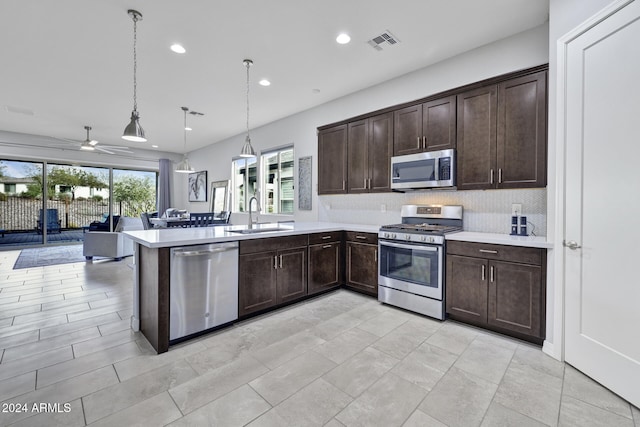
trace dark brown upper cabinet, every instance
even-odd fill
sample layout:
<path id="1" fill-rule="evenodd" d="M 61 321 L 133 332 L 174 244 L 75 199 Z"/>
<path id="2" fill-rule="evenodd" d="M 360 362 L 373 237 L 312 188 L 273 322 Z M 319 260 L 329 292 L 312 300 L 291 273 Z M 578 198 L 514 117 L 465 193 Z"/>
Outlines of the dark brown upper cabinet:
<path id="1" fill-rule="evenodd" d="M 546 70 L 508 80 L 497 84 L 483 87 L 466 92 L 457 96 L 458 117 L 457 122 L 457 185 L 458 190 L 477 189 L 546 187 L 547 125 Z"/>
<path id="2" fill-rule="evenodd" d="M 455 148 L 456 144 L 456 96 L 451 96 L 402 108 L 394 112 L 394 139 L 393 156 L 412 154 L 427 151 L 432 151 Z"/>
<path id="3" fill-rule="evenodd" d="M 392 113 L 375 116 L 348 124 L 348 135 L 347 139 L 348 153 L 348 193 L 386 192 L 390 191 L 390 158 L 392 154 L 393 132 Z"/>
<path id="4" fill-rule="evenodd" d="M 498 85 L 497 157 L 498 177 L 498 188 L 546 187 L 547 131 L 546 71 L 533 74 L 509 80 Z"/>
<path id="5" fill-rule="evenodd" d="M 347 125 L 340 125 L 319 131 L 318 136 L 318 194 L 345 194 L 347 190 Z"/>
<path id="6" fill-rule="evenodd" d="M 495 188 L 496 152 L 497 87 L 493 85 L 469 91 L 457 96 L 458 117 L 457 122 L 457 186 L 458 190 Z"/>

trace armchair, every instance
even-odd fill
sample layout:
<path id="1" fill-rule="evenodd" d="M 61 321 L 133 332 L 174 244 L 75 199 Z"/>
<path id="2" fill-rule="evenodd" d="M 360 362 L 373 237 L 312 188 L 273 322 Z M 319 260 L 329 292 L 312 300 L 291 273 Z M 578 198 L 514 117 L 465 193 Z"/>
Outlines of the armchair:
<path id="1" fill-rule="evenodd" d="M 89 231 L 84 234 L 83 250 L 83 254 L 87 260 L 91 260 L 94 256 L 112 258 L 119 260 L 127 256 L 133 255 L 134 246 L 133 241 L 124 235 L 121 231 L 138 230 L 143 230 L 143 224 L 141 218 L 120 217 L 114 232 L 104 231 Z"/>
<path id="2" fill-rule="evenodd" d="M 43 214 L 43 209 L 39 209 L 39 217 L 36 228 L 38 234 L 42 234 L 44 228 L 46 225 L 47 233 L 59 232 L 60 234 L 61 230 L 61 221 L 58 217 L 58 208 L 46 208 L 46 220 Z"/>

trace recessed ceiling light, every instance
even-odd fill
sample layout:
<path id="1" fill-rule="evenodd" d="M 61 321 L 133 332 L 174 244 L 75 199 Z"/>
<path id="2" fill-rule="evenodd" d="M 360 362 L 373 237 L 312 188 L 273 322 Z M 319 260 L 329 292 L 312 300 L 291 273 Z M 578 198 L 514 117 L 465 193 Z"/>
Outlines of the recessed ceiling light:
<path id="1" fill-rule="evenodd" d="M 271 82 L 270 81 L 266 79 L 263 79 L 259 81 L 259 84 L 263 86 L 270 86 L 271 84 Z"/>
<path id="2" fill-rule="evenodd" d="M 151 145 L 152 148 L 158 148 L 158 145 Z"/>
<path id="3" fill-rule="evenodd" d="M 312 93 L 316 94 L 320 93 L 320 89 L 314 88 L 313 90 L 312 88 Z"/>
<path id="4" fill-rule="evenodd" d="M 188 131 L 192 131 L 192 128 L 188 127 L 185 127 L 185 130 Z"/>
<path id="5" fill-rule="evenodd" d="M 336 42 L 340 44 L 345 44 L 349 43 L 351 39 L 349 35 L 345 33 L 342 33 L 338 35 L 336 39 Z"/>
<path id="6" fill-rule="evenodd" d="M 176 44 L 171 45 L 170 48 L 173 52 L 177 53 L 182 54 L 186 52 L 186 49 L 181 45 L 176 43 Z"/>

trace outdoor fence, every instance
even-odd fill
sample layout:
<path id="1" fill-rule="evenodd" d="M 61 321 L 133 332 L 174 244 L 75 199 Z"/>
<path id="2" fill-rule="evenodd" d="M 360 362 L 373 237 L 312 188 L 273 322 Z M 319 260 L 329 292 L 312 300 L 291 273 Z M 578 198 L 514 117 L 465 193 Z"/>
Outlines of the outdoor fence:
<path id="1" fill-rule="evenodd" d="M 37 226 L 40 209 L 57 209 L 62 229 L 78 229 L 88 225 L 93 221 L 101 221 L 104 215 L 109 213 L 109 199 L 99 200 L 101 201 L 89 199 L 73 200 L 46 200 L 44 204 L 42 200 L 9 196 L 4 200 L 0 200 L 0 229 L 17 232 L 24 231 L 33 231 Z M 113 215 L 130 216 L 139 216 L 139 203 L 135 204 L 123 201 L 114 203 L 113 210 Z"/>

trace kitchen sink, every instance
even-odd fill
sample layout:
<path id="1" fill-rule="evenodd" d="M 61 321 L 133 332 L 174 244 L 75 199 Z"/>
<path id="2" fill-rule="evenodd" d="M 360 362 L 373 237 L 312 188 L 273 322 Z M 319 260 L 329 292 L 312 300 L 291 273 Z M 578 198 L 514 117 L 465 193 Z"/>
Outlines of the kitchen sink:
<path id="1" fill-rule="evenodd" d="M 244 234 L 252 234 L 266 232 L 280 231 L 287 230 L 292 230 L 288 228 L 273 227 L 271 228 L 261 228 L 245 229 L 231 230 L 227 230 L 228 232 Z"/>

